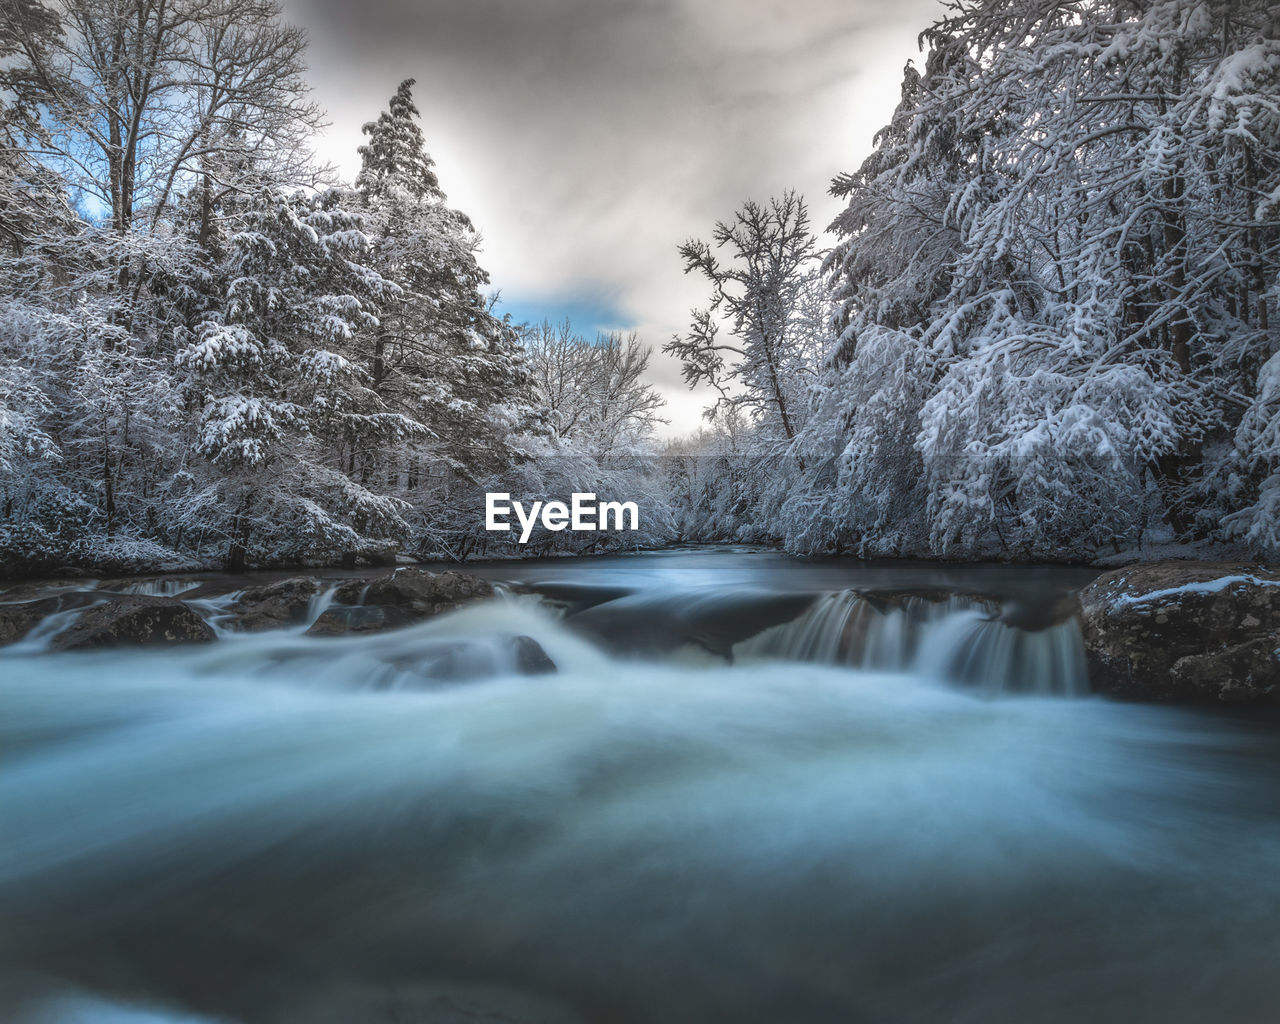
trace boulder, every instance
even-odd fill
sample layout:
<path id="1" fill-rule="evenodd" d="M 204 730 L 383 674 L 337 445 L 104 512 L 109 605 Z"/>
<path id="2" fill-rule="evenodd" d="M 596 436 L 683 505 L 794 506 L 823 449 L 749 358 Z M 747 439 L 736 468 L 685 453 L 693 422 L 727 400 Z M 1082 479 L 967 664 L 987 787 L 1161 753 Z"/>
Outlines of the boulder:
<path id="1" fill-rule="evenodd" d="M 421 620 L 493 596 L 494 590 L 490 583 L 477 577 L 453 571 L 435 573 L 415 568 L 400 568 L 385 576 L 369 579 L 351 580 L 339 587 L 334 596 L 335 605 L 376 606 L 387 609 L 398 609 L 406 613 L 411 621 Z"/>
<path id="2" fill-rule="evenodd" d="M 312 599 L 320 593 L 324 586 L 320 580 L 312 577 L 290 577 L 272 583 L 245 589 L 229 610 L 234 617 L 231 624 L 237 630 L 251 632 L 282 628 L 292 625 L 299 625 L 305 621 Z"/>
<path id="3" fill-rule="evenodd" d="M 1079 594 L 1080 616 L 1091 684 L 1096 692 L 1129 699 L 1189 702 L 1270 702 L 1280 696 L 1280 570 L 1256 563 L 1170 561 L 1131 566 L 1104 574 Z"/>
<path id="4" fill-rule="evenodd" d="M 102 596 L 89 591 L 74 590 L 31 600 L 0 604 L 0 646 L 15 643 L 27 637 L 32 630 L 51 616 L 59 613 L 92 606 L 102 602 Z"/>
<path id="5" fill-rule="evenodd" d="M 353 634 L 381 633 L 412 624 L 415 620 L 413 615 L 400 608 L 376 606 L 356 606 L 332 605 L 317 618 L 307 631 L 307 636 L 339 636 Z"/>
<path id="6" fill-rule="evenodd" d="M 433 573 L 419 569 L 403 568 L 380 578 L 350 580 L 338 587 L 333 596 L 333 602 L 308 630 L 308 635 L 331 636 L 384 632 L 400 628 L 493 596 L 495 590 L 488 582 L 473 576 L 451 571 Z"/>
<path id="7" fill-rule="evenodd" d="M 525 675 L 538 675 L 556 672 L 556 665 L 538 642 L 529 636 L 520 635 L 514 637 L 512 641 L 517 671 Z"/>
<path id="8" fill-rule="evenodd" d="M 114 597 L 110 601 L 87 608 L 69 628 L 53 637 L 50 643 L 50 650 L 79 650 L 128 645 L 164 645 L 212 641 L 215 637 L 214 631 L 199 615 L 180 601 L 170 598 L 135 595 Z"/>
<path id="9" fill-rule="evenodd" d="M 0 645 L 6 645 L 22 640 L 39 621 L 60 609 L 60 604 L 57 598 L 47 598 L 38 600 L 15 603 L 0 604 Z"/>

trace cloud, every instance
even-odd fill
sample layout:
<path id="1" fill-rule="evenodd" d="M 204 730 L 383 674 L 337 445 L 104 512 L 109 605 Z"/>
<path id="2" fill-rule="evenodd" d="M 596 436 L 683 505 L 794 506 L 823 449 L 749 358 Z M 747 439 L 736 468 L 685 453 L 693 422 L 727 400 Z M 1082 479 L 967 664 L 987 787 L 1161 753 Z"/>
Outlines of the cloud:
<path id="1" fill-rule="evenodd" d="M 940 11 L 934 0 L 436 0 L 287 0 L 287 15 L 311 33 L 312 81 L 333 122 L 320 151 L 350 175 L 356 170 L 361 123 L 374 118 L 401 79 L 413 76 L 428 142 L 451 202 L 470 215 L 485 236 L 484 262 L 511 308 L 545 309 L 555 299 L 637 329 L 656 348 L 686 324 L 689 307 L 705 299 L 695 281 L 683 277 L 675 246 L 688 236 L 705 235 L 749 196 L 763 199 L 792 186 L 808 196 L 815 224 L 825 225 L 838 209 L 825 193 L 832 176 L 859 163 L 896 102 L 902 67 L 916 52 L 915 37 Z M 703 396 L 688 396 L 676 367 L 659 354 L 654 361 L 654 381 L 673 402 L 671 431 L 696 427 Z"/>

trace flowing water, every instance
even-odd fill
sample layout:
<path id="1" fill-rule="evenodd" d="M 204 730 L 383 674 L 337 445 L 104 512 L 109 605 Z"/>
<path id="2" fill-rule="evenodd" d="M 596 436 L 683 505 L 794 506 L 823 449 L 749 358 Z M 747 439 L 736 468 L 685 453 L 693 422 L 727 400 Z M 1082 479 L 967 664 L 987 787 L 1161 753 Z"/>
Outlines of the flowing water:
<path id="1" fill-rule="evenodd" d="M 1078 633 L 1063 599 L 1087 572 L 795 562 L 752 552 L 707 552 L 480 568 L 492 578 L 531 581 L 541 595 L 509 596 L 388 635 L 312 639 L 297 628 L 244 636 L 228 629 L 230 578 L 171 590 L 222 626 L 218 642 L 179 650 L 44 651 L 57 624 L 0 657 L 0 1020 L 28 1024 L 559 1022 L 1273 1024 L 1280 1016 L 1280 728 L 1275 718 L 1115 704 L 1088 696 Z M 557 670 L 523 675 L 514 639 L 536 641 Z"/>

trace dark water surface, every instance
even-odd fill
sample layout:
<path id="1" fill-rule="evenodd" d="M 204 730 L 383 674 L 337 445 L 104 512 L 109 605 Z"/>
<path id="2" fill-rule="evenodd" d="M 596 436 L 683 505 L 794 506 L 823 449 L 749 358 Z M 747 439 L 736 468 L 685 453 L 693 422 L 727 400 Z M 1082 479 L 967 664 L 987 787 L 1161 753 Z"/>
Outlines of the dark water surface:
<path id="1" fill-rule="evenodd" d="M 0 657 L 0 1021 L 207 1022 L 802 1022 L 1270 1024 L 1280 1019 L 1280 730 L 1274 717 L 1111 704 L 1088 696 L 1074 623 L 1049 615 L 1030 629 L 1006 614 L 1010 606 L 1052 606 L 1093 575 L 1084 570 L 794 561 L 770 553 L 716 550 L 477 567 L 493 579 L 535 583 L 544 596 L 511 596 L 385 636 L 306 638 L 299 627 L 180 650 L 45 654 L 34 643 Z M 513 636 L 535 639 L 558 670 L 526 677 L 504 653 Z M 208 613 L 243 582 L 220 577 L 193 594 Z M 469 651 L 467 674 L 441 672 L 444 649 Z"/>

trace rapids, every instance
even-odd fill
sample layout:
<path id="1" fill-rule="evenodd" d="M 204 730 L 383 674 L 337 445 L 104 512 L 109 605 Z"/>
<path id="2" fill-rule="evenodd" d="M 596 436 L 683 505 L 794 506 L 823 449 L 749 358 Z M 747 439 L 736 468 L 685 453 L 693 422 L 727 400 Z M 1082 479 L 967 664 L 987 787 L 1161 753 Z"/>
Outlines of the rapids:
<path id="1" fill-rule="evenodd" d="M 386 635 L 312 639 L 299 627 L 180 649 L 47 654 L 40 637 L 0 653 L 0 1017 L 22 1024 L 414 1024 L 418 1022 L 714 1022 L 1264 1024 L 1280 1019 L 1280 731 L 1275 718 L 1115 704 L 1088 697 L 1075 622 L 1054 612 L 1080 574 L 800 563 L 745 552 L 715 552 L 481 569 L 489 575 L 532 582 L 544 596 L 509 596 Z M 509 638 L 531 637 L 558 667 L 554 674 L 519 675 Z M 212 582 L 171 590 L 217 622 L 228 608 Z"/>

